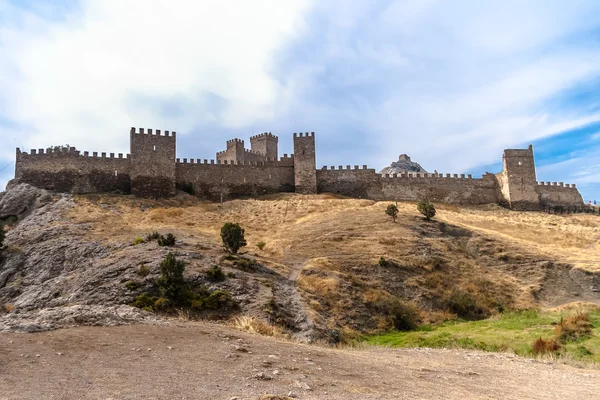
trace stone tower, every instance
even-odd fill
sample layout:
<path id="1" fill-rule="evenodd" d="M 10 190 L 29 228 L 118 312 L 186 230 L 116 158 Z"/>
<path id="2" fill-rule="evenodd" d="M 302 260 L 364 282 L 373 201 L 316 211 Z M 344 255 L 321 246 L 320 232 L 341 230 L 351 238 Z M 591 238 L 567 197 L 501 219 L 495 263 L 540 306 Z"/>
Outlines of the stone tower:
<path id="1" fill-rule="evenodd" d="M 278 159 L 278 137 L 274 135 L 270 132 L 266 132 L 250 137 L 251 146 L 251 150 L 259 153 L 270 159 L 275 158 L 273 159 Z"/>
<path id="2" fill-rule="evenodd" d="M 298 134 L 294 133 L 293 142 L 294 140 L 294 167 L 295 189 L 296 193 L 313 194 L 317 194 L 316 164 L 315 147 L 315 137 L 314 132 L 304 134 L 301 132 Z"/>
<path id="3" fill-rule="evenodd" d="M 237 138 L 235 138 L 227 141 L 227 149 L 224 151 L 218 152 L 216 156 L 217 160 L 221 162 L 226 162 L 230 163 L 233 162 L 237 163 L 244 162 L 245 158 L 244 157 L 245 154 L 244 141 Z"/>
<path id="4" fill-rule="evenodd" d="M 135 128 L 131 128 L 130 137 L 131 168 L 130 166 L 131 190 L 132 194 L 142 197 L 168 197 L 175 194 L 176 170 L 176 131 L 170 134 L 167 130 L 162 135 L 160 130 L 156 130 L 155 134 L 150 128 L 146 134 L 141 127 L 137 133 Z"/>
<path id="5" fill-rule="evenodd" d="M 512 209 L 521 210 L 536 210 L 540 208 L 539 195 L 537 191 L 537 183 L 532 144 L 526 149 L 508 149 L 504 150 L 503 159 L 503 171 L 497 175 L 503 202 Z"/>

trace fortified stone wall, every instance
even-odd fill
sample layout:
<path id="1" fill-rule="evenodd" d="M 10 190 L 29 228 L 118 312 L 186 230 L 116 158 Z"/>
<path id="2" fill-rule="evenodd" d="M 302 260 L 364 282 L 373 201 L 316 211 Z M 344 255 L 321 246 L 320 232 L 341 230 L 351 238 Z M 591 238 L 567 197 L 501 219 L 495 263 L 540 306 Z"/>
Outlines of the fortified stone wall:
<path id="1" fill-rule="evenodd" d="M 227 151 L 217 153 L 217 161 L 176 159 L 176 133 L 130 128 L 131 155 L 115 154 L 79 152 L 74 148 L 54 150 L 33 150 L 28 154 L 17 149 L 15 177 L 22 181 L 50 190 L 77 193 L 118 191 L 144 197 L 166 197 L 174 195 L 176 187 L 193 192 L 198 196 L 215 200 L 221 200 L 281 192 L 318 193 L 330 192 L 360 198 L 412 201 L 427 199 L 438 202 L 465 204 L 503 203 L 514 209 L 529 210 L 549 206 L 583 206 L 583 200 L 575 185 L 537 182 L 532 145 L 527 149 L 505 149 L 503 156 L 503 171 L 495 175 L 486 173 L 482 178 L 473 179 L 471 175 L 411 173 L 381 175 L 366 166 L 342 167 L 316 170 L 315 133 L 294 134 L 294 154 L 277 159 L 265 156 L 277 152 L 277 137 L 267 132 L 251 138 L 253 150 L 245 149 L 243 140 L 234 139 L 227 142 Z"/>
<path id="2" fill-rule="evenodd" d="M 294 192 L 294 173 L 293 158 L 286 155 L 278 161 L 265 162 L 225 163 L 216 163 L 212 160 L 182 160 L 178 160 L 176 167 L 176 174 L 177 184 L 183 187 L 191 187 L 195 195 L 217 201 L 271 193 L 286 192 Z"/>
<path id="3" fill-rule="evenodd" d="M 390 176 L 389 174 L 381 175 L 363 165 L 361 170 L 356 166 L 352 169 L 347 165 L 345 169 L 340 166 L 336 169 L 324 167 L 317 171 L 318 192 L 331 192 L 353 197 L 366 198 L 377 200 L 417 201 L 424 199 L 441 202 L 461 204 L 481 204 L 496 203 L 498 199 L 498 189 L 496 178 L 491 174 L 486 175 L 482 178 L 474 179 L 469 175 L 445 174 L 407 173 Z"/>
<path id="4" fill-rule="evenodd" d="M 62 192 L 85 193 L 119 191 L 125 193 L 130 193 L 130 155 L 98 153 L 81 152 L 72 147 L 58 150 L 48 149 L 33 150 L 29 153 L 22 152 L 17 148 L 16 161 L 16 170 L 15 177 L 23 181 L 44 189 Z"/>
<path id="5" fill-rule="evenodd" d="M 541 207 L 558 205 L 569 206 L 578 206 L 583 204 L 583 199 L 575 184 L 565 184 L 562 182 L 540 182 L 536 189 L 539 194 Z"/>

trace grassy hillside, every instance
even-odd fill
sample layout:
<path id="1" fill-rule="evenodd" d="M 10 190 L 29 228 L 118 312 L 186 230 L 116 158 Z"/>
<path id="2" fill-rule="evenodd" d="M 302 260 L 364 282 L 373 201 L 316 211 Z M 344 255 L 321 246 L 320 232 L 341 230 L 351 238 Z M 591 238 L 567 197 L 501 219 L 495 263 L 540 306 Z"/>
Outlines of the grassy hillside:
<path id="1" fill-rule="evenodd" d="M 588 301 L 600 303 L 600 294 L 591 290 L 600 271 L 599 217 L 591 215 L 573 215 L 557 216 L 531 212 L 513 212 L 495 206 L 471 207 L 437 205 L 438 213 L 433 222 L 424 221 L 413 203 L 399 203 L 398 221 L 394 224 L 384 213 L 387 202 L 339 198 L 327 195 L 299 196 L 289 194 L 266 197 L 259 200 L 239 200 L 218 204 L 203 202 L 185 194 L 170 200 L 154 201 L 107 195 L 78 196 L 69 217 L 73 222 L 89 224 L 89 239 L 120 243 L 130 242 L 152 231 L 171 232 L 183 240 L 182 250 L 199 251 L 218 257 L 220 243 L 219 230 L 224 222 L 239 222 L 246 230 L 248 243 L 244 256 L 297 283 L 308 314 L 319 329 L 336 337 L 349 338 L 393 329 L 408 311 L 419 324 L 430 324 L 457 318 L 482 319 L 506 311 L 558 305 L 572 301 Z M 258 242 L 267 243 L 261 251 L 257 246 Z"/>

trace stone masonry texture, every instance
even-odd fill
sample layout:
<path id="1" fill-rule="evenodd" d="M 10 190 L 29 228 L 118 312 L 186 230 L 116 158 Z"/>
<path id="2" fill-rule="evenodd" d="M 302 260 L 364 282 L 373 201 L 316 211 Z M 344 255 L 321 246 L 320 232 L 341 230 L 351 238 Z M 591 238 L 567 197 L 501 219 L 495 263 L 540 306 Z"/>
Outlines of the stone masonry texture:
<path id="1" fill-rule="evenodd" d="M 531 145 L 526 149 L 508 149 L 503 152 L 503 170 L 496 174 L 487 173 L 478 179 L 468 175 L 414 172 L 395 174 L 379 174 L 368 166 L 349 165 L 316 169 L 316 148 L 314 132 L 295 133 L 293 137 L 294 154 L 278 156 L 278 137 L 268 132 L 251 137 L 251 149 L 246 149 L 242 139 L 228 140 L 226 150 L 217 153 L 216 159 L 176 159 L 176 132 L 130 128 L 130 155 L 81 152 L 72 147 L 30 150 L 29 154 L 16 149 L 15 180 L 57 192 L 86 193 L 114 192 L 154 198 L 174 196 L 177 188 L 200 197 L 216 201 L 257 196 L 270 193 L 293 192 L 306 194 L 331 193 L 353 197 L 377 200 L 417 201 L 427 199 L 436 202 L 460 204 L 481 204 L 498 203 L 517 210 L 535 210 L 549 206 L 583 206 L 583 200 L 576 186 L 559 182 L 537 182 L 533 150 Z"/>

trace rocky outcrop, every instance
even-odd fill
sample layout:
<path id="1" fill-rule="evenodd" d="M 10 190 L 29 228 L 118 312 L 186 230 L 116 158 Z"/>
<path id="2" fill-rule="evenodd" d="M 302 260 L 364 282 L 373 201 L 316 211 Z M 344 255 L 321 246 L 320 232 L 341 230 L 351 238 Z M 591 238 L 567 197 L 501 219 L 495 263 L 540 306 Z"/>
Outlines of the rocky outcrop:
<path id="1" fill-rule="evenodd" d="M 390 163 L 390 166 L 384 168 L 378 173 L 383 174 L 394 174 L 411 172 L 418 172 L 427 173 L 427 171 L 421 167 L 418 163 L 411 161 L 410 157 L 405 154 L 400 154 L 398 161 Z"/>
<path id="2" fill-rule="evenodd" d="M 9 183 L 7 192 L 3 192 L 0 197 L 0 222 L 14 222 L 22 219 L 28 215 L 34 210 L 44 206 L 52 200 L 51 194 L 46 191 L 27 184 L 19 184 L 13 185 Z"/>

